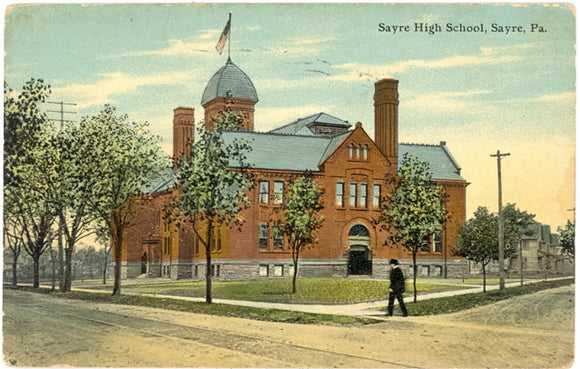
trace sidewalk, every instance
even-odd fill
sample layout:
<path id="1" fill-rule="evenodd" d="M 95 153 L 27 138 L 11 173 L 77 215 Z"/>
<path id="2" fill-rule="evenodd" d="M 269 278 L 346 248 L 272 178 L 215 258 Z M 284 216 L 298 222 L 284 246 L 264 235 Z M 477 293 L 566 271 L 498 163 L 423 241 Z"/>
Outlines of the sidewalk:
<path id="1" fill-rule="evenodd" d="M 380 300 L 369 302 L 346 304 L 308 304 L 286 303 L 279 303 L 239 300 L 221 299 L 212 299 L 214 303 L 228 304 L 273 309 L 297 311 L 310 313 L 329 314 L 363 317 L 381 320 L 393 319 L 387 317 L 385 313 L 386 307 L 388 303 L 387 296 Z M 418 301 L 423 300 L 444 297 L 483 292 L 483 286 L 476 286 L 469 288 L 439 292 L 421 294 L 416 297 Z M 198 298 L 136 292 L 125 290 L 123 294 L 132 294 L 185 300 L 199 302 L 205 302 L 205 298 Z M 509 287 L 519 286 L 521 282 L 507 282 L 504 286 Z M 524 284 L 536 283 L 544 281 L 544 279 L 526 280 Z M 487 291 L 495 290 L 499 289 L 499 285 L 486 286 Z M 569 278 L 571 277 L 560 277 L 556 278 L 548 278 L 548 280 L 555 280 Z M 407 296 L 406 301 L 412 301 L 412 296 Z"/>

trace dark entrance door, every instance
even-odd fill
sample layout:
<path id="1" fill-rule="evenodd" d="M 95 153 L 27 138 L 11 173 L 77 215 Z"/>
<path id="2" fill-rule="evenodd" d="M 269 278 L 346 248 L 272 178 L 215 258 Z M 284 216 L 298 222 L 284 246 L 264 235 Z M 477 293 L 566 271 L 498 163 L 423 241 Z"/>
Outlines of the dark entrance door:
<path id="1" fill-rule="evenodd" d="M 142 255 L 141 262 L 141 274 L 143 274 L 147 273 L 147 254 L 146 252 Z"/>
<path id="2" fill-rule="evenodd" d="M 354 246 L 349 250 L 349 254 L 348 271 L 349 275 L 372 275 L 372 259 L 370 254 L 370 250 L 364 246 Z"/>

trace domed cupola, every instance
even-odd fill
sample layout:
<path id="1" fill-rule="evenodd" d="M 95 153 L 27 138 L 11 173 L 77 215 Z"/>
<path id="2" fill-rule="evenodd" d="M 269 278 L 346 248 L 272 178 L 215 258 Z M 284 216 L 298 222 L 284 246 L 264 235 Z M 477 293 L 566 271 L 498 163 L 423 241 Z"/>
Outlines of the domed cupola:
<path id="1" fill-rule="evenodd" d="M 255 88 L 249 77 L 237 66 L 228 58 L 226 64 L 222 67 L 212 76 L 207 85 L 202 96 L 201 103 L 205 111 L 205 117 L 206 127 L 209 128 L 213 125 L 213 119 L 222 111 L 229 109 L 237 112 L 245 118 L 246 122 L 245 129 L 249 130 L 253 130 L 253 118 L 254 106 L 258 101 L 258 96 Z"/>

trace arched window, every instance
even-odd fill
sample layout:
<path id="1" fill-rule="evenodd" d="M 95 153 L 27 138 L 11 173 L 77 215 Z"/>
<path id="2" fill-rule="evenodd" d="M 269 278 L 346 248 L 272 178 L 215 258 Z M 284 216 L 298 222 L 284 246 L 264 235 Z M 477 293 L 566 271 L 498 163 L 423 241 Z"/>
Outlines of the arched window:
<path id="1" fill-rule="evenodd" d="M 356 148 L 356 158 L 360 158 L 360 153 L 361 149 L 360 145 L 357 145 Z"/>
<path id="2" fill-rule="evenodd" d="M 370 237 L 370 234 L 367 228 L 362 224 L 355 224 L 350 228 L 348 236 L 363 237 Z"/>
<path id="3" fill-rule="evenodd" d="M 353 152 L 354 146 L 351 142 L 351 144 L 349 144 L 349 158 L 353 158 Z"/>
<path id="4" fill-rule="evenodd" d="M 366 160 L 368 157 L 368 145 L 364 145 L 362 149 L 363 150 L 362 153 L 362 158 Z"/>

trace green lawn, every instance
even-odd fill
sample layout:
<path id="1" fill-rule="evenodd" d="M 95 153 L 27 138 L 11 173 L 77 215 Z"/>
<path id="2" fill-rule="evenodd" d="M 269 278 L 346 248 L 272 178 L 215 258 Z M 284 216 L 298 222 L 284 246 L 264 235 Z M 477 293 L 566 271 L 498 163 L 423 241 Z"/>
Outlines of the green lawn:
<path id="1" fill-rule="evenodd" d="M 224 282 L 214 281 L 212 285 L 213 298 L 277 302 L 304 302 L 341 303 L 376 300 L 387 297 L 390 282 L 383 280 L 330 278 L 322 278 L 318 279 L 297 279 L 297 293 L 292 295 L 292 279 L 270 279 L 246 281 L 234 281 Z M 177 282 L 167 282 L 124 284 L 122 288 L 126 291 L 134 291 L 158 294 L 193 297 L 205 297 L 205 281 L 179 281 Z M 417 285 L 418 293 L 432 292 L 471 287 L 457 283 L 438 283 L 418 280 Z M 407 294 L 413 294 L 412 280 L 407 280 Z"/>

